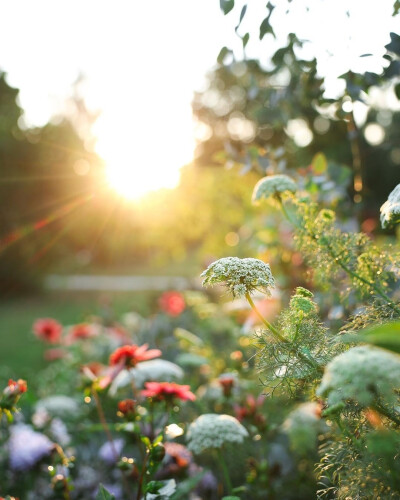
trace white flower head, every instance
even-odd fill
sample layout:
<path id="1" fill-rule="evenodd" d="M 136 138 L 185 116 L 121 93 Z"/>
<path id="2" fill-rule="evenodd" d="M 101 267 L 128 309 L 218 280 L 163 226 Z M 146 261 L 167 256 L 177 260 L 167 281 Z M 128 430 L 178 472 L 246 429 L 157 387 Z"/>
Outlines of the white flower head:
<path id="1" fill-rule="evenodd" d="M 244 438 L 248 437 L 248 432 L 242 424 L 235 418 L 229 415 L 205 414 L 197 418 L 190 426 L 187 433 L 187 438 L 189 442 L 188 447 L 194 454 L 199 454 L 206 450 L 219 449 L 228 443 L 239 444 L 243 443 Z"/>
<path id="2" fill-rule="evenodd" d="M 252 200 L 253 204 L 257 205 L 266 200 L 272 197 L 276 197 L 286 192 L 294 194 L 297 190 L 297 186 L 294 180 L 288 176 L 283 174 L 279 174 L 277 175 L 273 175 L 267 176 L 261 179 L 256 185 L 253 191 Z"/>
<path id="3" fill-rule="evenodd" d="M 386 228 L 396 223 L 400 222 L 400 185 L 399 183 L 389 195 L 387 201 L 381 206 L 380 211 L 380 217 L 382 228 Z"/>
<path id="4" fill-rule="evenodd" d="M 319 433 L 326 431 L 326 424 L 320 417 L 321 411 L 321 407 L 318 403 L 312 402 L 308 402 L 299 405 L 296 409 L 291 412 L 284 422 L 282 426 L 283 431 L 288 435 L 292 448 L 303 453 L 308 451 L 316 446 L 316 440 Z"/>
<path id="5" fill-rule="evenodd" d="M 200 276 L 204 278 L 202 286 L 224 283 L 227 287 L 234 297 L 240 297 L 257 290 L 269 295 L 271 294 L 270 290 L 275 287 L 275 282 L 269 265 L 258 259 L 250 258 L 225 257 L 218 260 L 211 264 Z"/>
<path id="6" fill-rule="evenodd" d="M 29 425 L 19 424 L 11 427 L 11 435 L 8 443 L 10 467 L 14 470 L 24 471 L 30 469 L 39 461 L 50 453 L 54 447 L 54 444 L 48 437 L 41 433 L 33 431 Z"/>
<path id="7" fill-rule="evenodd" d="M 76 400 L 68 396 L 64 395 L 55 395 L 39 400 L 36 405 L 34 410 L 39 411 L 45 410 L 51 417 L 59 417 L 63 418 L 68 417 L 76 417 L 79 413 L 80 408 Z"/>
<path id="8" fill-rule="evenodd" d="M 353 400 L 364 406 L 368 406 L 378 397 L 391 401 L 394 397 L 394 390 L 400 387 L 400 356 L 380 348 L 369 346 L 357 346 L 335 357 L 327 366 L 320 385 L 317 391 L 318 395 L 327 397 L 328 403 L 332 405 L 349 400 Z"/>

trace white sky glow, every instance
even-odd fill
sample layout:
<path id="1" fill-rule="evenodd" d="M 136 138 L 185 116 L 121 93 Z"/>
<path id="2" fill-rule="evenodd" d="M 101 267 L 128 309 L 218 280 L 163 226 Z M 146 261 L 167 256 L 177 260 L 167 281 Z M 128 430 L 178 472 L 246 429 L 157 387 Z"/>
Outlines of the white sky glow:
<path id="1" fill-rule="evenodd" d="M 233 32 L 243 1 L 225 18 L 219 10 L 219 0 L 116 0 L 112 2 L 103 0 L 0 0 L 0 69 L 7 72 L 9 84 L 20 89 L 20 102 L 25 111 L 25 121 L 28 126 L 42 126 L 52 116 L 65 112 L 65 101 L 71 94 L 71 86 L 80 73 L 84 76 L 83 94 L 89 108 L 102 112 L 92 131 L 97 139 L 96 150 L 107 163 L 110 183 L 126 197 L 138 197 L 149 190 L 176 185 L 179 179 L 179 168 L 192 159 L 194 145 L 191 103 L 193 91 L 202 87 L 205 73 L 212 68 L 219 50 L 223 45 L 234 46 L 240 55 L 240 41 Z M 389 31 L 399 31 L 399 18 L 391 18 L 392 0 L 381 0 L 379 7 L 364 0 L 316 0 L 312 1 L 296 0 L 290 5 L 291 13 L 286 15 L 286 1 L 278 0 L 271 21 L 278 36 L 276 43 L 268 36 L 260 43 L 258 39 L 258 24 L 266 13 L 265 2 L 250 0 L 248 11 L 239 32 L 252 32 L 247 54 L 265 61 L 274 49 L 284 42 L 289 32 L 294 31 L 299 37 L 314 42 L 305 48 L 305 55 L 318 57 L 320 74 L 327 77 L 327 92 L 334 93 L 338 88 L 336 77 L 349 69 L 379 71 Z M 374 57 L 359 59 L 360 54 L 372 52 Z M 311 3 L 310 13 L 305 7 Z"/>

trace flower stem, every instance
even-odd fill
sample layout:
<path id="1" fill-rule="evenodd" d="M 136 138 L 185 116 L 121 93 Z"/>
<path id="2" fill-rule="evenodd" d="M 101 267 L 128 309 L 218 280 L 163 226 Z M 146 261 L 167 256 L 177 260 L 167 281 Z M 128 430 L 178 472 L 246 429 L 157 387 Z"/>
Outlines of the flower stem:
<path id="1" fill-rule="evenodd" d="M 251 307 L 258 317 L 271 332 L 277 340 L 281 342 L 287 344 L 292 343 L 280 333 L 269 321 L 265 319 L 257 308 L 252 299 L 248 291 L 245 295 L 246 298 Z M 314 359 L 313 359 L 311 355 L 307 356 L 303 353 L 296 349 L 296 355 L 310 366 L 316 369 L 322 373 L 324 368 Z"/>
<path id="2" fill-rule="evenodd" d="M 140 500 L 142 496 L 143 481 L 146 473 L 147 467 L 147 463 L 149 456 L 149 452 L 147 449 L 142 463 L 142 468 L 139 480 L 138 489 L 137 493 L 136 500 Z"/>
<path id="3" fill-rule="evenodd" d="M 284 337 L 269 321 L 265 319 L 257 308 L 252 299 L 248 291 L 245 295 L 245 296 L 249 304 L 257 316 L 265 325 L 272 333 L 276 338 L 278 340 L 284 343 L 289 343 L 289 340 Z"/>
<path id="4" fill-rule="evenodd" d="M 117 450 L 110 430 L 105 417 L 101 402 L 96 389 L 93 386 L 91 392 L 93 397 L 95 401 L 96 407 L 100 422 L 109 442 L 115 462 L 117 462 L 119 458 Z M 129 491 L 129 485 L 123 472 L 121 472 L 122 480 L 126 494 L 128 495 L 127 498 L 130 498 Z"/>
<path id="5" fill-rule="evenodd" d="M 232 493 L 233 488 L 229 473 L 229 471 L 226 462 L 222 453 L 221 449 L 218 449 L 217 454 L 218 460 L 221 466 L 222 471 L 228 492 L 228 495 L 231 495 Z"/>

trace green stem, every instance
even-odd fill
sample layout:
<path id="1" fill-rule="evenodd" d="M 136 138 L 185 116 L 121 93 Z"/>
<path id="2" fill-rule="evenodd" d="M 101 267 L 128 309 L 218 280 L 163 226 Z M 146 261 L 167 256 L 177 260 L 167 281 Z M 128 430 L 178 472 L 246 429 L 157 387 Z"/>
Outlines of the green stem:
<path id="1" fill-rule="evenodd" d="M 220 463 L 225 482 L 227 487 L 228 493 L 228 495 L 231 495 L 233 491 L 233 487 L 231 481 L 228 469 L 223 455 L 221 449 L 218 449 L 217 454 L 219 463 Z"/>
<path id="2" fill-rule="evenodd" d="M 264 318 L 257 308 L 252 299 L 248 291 L 245 295 L 245 296 L 249 304 L 257 316 L 266 326 L 278 340 L 284 343 L 289 343 L 289 340 L 284 337 L 269 321 Z"/>
<path id="3" fill-rule="evenodd" d="M 119 458 L 111 432 L 105 417 L 102 405 L 96 389 L 92 386 L 92 395 L 95 401 L 96 407 L 100 422 L 110 444 L 111 449 L 116 463 L 119 459 Z M 122 482 L 126 493 L 128 495 L 127 498 L 130 498 L 129 489 L 129 485 L 123 471 L 121 471 Z"/>
<path id="4" fill-rule="evenodd" d="M 349 276 L 362 282 L 375 291 L 376 294 L 382 298 L 388 303 L 389 307 L 395 311 L 400 315 L 400 308 L 396 306 L 387 294 L 378 286 L 374 283 L 369 281 L 361 276 L 357 273 L 350 269 L 340 258 L 334 251 L 331 247 L 327 242 L 326 247 L 330 256 Z M 296 229 L 300 229 L 297 222 L 293 220 L 286 208 L 281 198 L 279 198 L 280 205 L 282 209 L 282 211 L 286 218 Z M 309 233 L 309 235 L 313 240 L 318 241 L 317 237 L 313 233 Z"/>
<path id="5" fill-rule="evenodd" d="M 257 316 L 271 332 L 277 340 L 281 342 L 287 344 L 292 343 L 280 333 L 269 321 L 265 319 L 257 308 L 252 299 L 248 291 L 245 295 L 246 299 Z M 317 369 L 321 374 L 324 370 L 322 366 L 320 366 L 318 362 L 311 357 L 313 356 L 307 356 L 301 352 L 296 348 L 296 353 L 298 357 L 304 361 L 310 366 Z"/>
<path id="6" fill-rule="evenodd" d="M 149 458 L 149 451 L 147 450 L 143 461 L 142 466 L 141 474 L 139 480 L 138 489 L 137 493 L 136 500 L 140 500 L 142 496 L 142 493 L 143 483 L 147 468 L 147 462 Z"/>

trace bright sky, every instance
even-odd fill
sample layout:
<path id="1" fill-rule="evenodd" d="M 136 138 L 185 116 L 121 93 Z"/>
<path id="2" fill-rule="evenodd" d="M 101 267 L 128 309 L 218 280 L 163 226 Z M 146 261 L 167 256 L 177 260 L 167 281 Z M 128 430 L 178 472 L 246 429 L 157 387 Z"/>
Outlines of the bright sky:
<path id="1" fill-rule="evenodd" d="M 241 46 L 233 30 L 238 18 L 243 1 L 225 18 L 219 10 L 219 0 L 37 0 L 0 0 L 0 69 L 7 72 L 9 84 L 20 89 L 20 102 L 25 111 L 25 122 L 29 125 L 43 125 L 54 115 L 63 111 L 65 100 L 71 93 L 71 86 L 81 72 L 86 79 L 83 91 L 89 109 L 102 111 L 94 129 L 97 141 L 96 149 L 108 164 L 110 182 L 125 195 L 135 196 L 153 188 L 173 186 L 178 180 L 180 167 L 191 160 L 194 145 L 191 103 L 193 91 L 202 87 L 205 73 L 212 68 L 220 48 L 224 45 Z M 296 0 L 291 4 L 291 15 L 285 14 L 287 0 L 275 0 L 277 6 L 271 20 L 280 41 L 285 40 L 288 33 L 293 30 L 299 37 L 314 41 L 305 54 L 318 56 L 320 73 L 328 76 L 327 87 L 330 93 L 337 91 L 336 77 L 348 69 L 379 71 L 389 31 L 399 31 L 399 18 L 391 18 L 393 0 L 380 0 L 379 5 L 363 0 Z M 255 35 L 248 44 L 248 54 L 266 60 L 274 44 L 268 35 L 261 44 L 257 40 L 258 25 L 264 14 L 266 1 L 249 0 L 248 14 L 243 23 L 242 32 L 249 30 Z M 360 55 L 370 52 L 380 57 L 358 59 Z M 306 3 L 312 4 L 311 12 L 306 11 Z M 346 9 L 350 9 L 350 18 L 346 14 Z"/>

